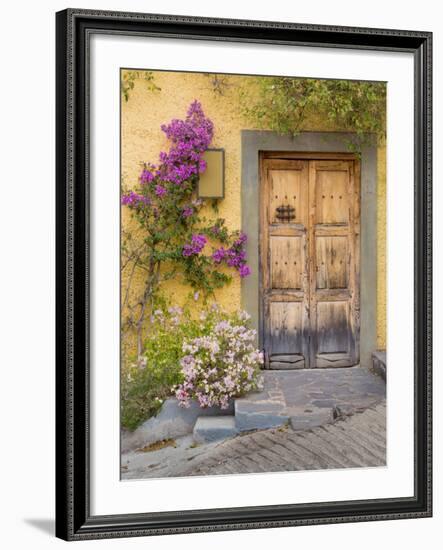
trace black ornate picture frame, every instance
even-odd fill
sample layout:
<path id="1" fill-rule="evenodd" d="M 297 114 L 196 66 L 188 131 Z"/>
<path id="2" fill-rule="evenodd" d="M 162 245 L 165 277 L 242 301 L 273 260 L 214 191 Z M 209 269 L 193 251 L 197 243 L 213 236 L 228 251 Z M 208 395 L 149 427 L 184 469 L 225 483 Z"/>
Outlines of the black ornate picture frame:
<path id="1" fill-rule="evenodd" d="M 56 232 L 56 328 L 56 536 L 66 540 L 76 540 L 289 526 L 429 517 L 432 513 L 432 419 L 431 412 L 432 322 L 432 244 L 431 235 L 432 213 L 432 120 L 432 33 L 426 32 L 203 18 L 179 16 L 70 9 L 57 13 L 56 26 L 56 133 Z M 413 497 L 306 504 L 289 504 L 137 514 L 118 514 L 110 516 L 92 516 L 90 510 L 89 426 L 90 404 L 89 280 L 90 272 L 89 231 L 89 182 L 90 166 L 89 103 L 90 37 L 96 33 L 114 35 L 172 37 L 189 39 L 309 46 L 321 48 L 344 48 L 413 53 L 415 92 L 414 150 L 415 212 L 414 298 L 415 432 L 414 467 L 415 489 Z"/>

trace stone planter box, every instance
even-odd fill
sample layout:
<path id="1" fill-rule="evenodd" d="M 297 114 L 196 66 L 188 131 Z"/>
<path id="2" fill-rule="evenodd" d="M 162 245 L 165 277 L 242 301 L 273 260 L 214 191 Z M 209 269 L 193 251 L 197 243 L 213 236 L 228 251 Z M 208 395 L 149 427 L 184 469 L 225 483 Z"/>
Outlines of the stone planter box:
<path id="1" fill-rule="evenodd" d="M 182 436 L 192 433 L 196 422 L 199 417 L 218 416 L 226 416 L 234 414 L 234 400 L 230 401 L 228 409 L 221 409 L 218 407 L 201 408 L 197 402 L 192 402 L 189 408 L 180 407 L 176 398 L 169 398 L 163 404 L 157 416 L 151 418 L 146 421 L 133 432 L 123 431 L 121 439 L 121 451 L 125 452 L 139 448 L 164 439 L 176 438 Z"/>

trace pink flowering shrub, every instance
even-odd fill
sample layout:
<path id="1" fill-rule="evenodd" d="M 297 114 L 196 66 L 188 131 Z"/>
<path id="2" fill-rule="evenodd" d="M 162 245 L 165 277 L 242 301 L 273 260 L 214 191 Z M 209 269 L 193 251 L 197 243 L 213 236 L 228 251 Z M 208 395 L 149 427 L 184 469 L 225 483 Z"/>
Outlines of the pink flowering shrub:
<path id="1" fill-rule="evenodd" d="M 255 332 L 248 327 L 249 315 L 244 312 L 229 315 L 220 310 L 216 304 L 201 310 L 198 315 L 192 315 L 188 307 L 169 306 L 164 302 L 156 304 L 150 319 L 151 329 L 145 340 L 143 353 L 122 369 L 121 384 L 121 418 L 123 427 L 133 430 L 148 418 L 157 414 L 165 399 L 175 395 L 183 406 L 187 406 L 193 398 L 203 407 L 217 405 L 226 408 L 230 398 L 260 388 L 260 367 L 263 361 L 261 353 L 254 346 Z"/>
<path id="2" fill-rule="evenodd" d="M 263 355 L 254 345 L 256 331 L 248 327 L 249 315 L 245 312 L 228 315 L 214 308 L 202 314 L 202 335 L 184 341 L 182 348 L 183 355 L 180 361 L 184 381 L 175 388 L 175 395 L 182 406 L 188 407 L 191 400 L 196 400 L 202 408 L 213 406 L 219 406 L 223 409 L 228 408 L 230 398 L 239 397 L 261 387 L 260 367 L 263 363 Z"/>

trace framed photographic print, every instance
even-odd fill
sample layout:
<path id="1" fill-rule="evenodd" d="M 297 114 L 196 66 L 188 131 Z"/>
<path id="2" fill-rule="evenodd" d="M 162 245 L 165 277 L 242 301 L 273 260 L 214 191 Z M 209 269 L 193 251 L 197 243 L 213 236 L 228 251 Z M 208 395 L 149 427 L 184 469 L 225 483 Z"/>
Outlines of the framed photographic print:
<path id="1" fill-rule="evenodd" d="M 431 43 L 432 33 L 68 9 L 57 14 L 57 453 L 56 536 L 69 540 L 422 517 L 431 516 Z"/>

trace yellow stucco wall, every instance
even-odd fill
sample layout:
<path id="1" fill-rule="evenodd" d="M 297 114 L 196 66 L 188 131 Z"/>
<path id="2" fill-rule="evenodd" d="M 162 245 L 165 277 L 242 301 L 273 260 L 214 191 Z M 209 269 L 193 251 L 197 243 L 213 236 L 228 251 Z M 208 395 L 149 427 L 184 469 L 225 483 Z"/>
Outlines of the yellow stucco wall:
<path id="1" fill-rule="evenodd" d="M 174 118 L 183 118 L 190 103 L 197 98 L 201 102 L 206 115 L 213 121 L 215 129 L 214 137 L 211 147 L 225 148 L 225 197 L 219 204 L 219 216 L 224 218 L 231 229 L 239 229 L 241 225 L 241 198 L 240 193 L 241 171 L 241 129 L 253 129 L 249 120 L 242 116 L 240 106 L 240 94 L 243 90 L 253 94 L 253 77 L 233 76 L 224 77 L 223 95 L 214 91 L 211 75 L 189 73 L 153 72 L 155 84 L 162 89 L 158 91 L 149 90 L 144 79 L 137 79 L 127 102 L 122 99 L 122 179 L 125 187 L 131 188 L 137 185 L 142 162 L 157 162 L 160 150 L 167 150 L 168 145 L 160 126 Z M 378 166 L 378 289 L 377 312 L 377 346 L 381 348 L 385 347 L 386 314 L 385 278 L 386 244 L 385 232 L 386 216 L 385 151 L 382 147 L 379 151 Z M 217 292 L 217 301 L 225 308 L 231 310 L 240 308 L 240 278 L 234 275 L 232 283 Z M 189 293 L 189 288 L 185 288 L 178 284 L 169 284 L 165 289 L 172 302 L 181 303 Z M 337 129 L 319 121 L 310 120 L 306 125 L 305 130 L 327 131 Z M 122 222 L 124 227 L 130 223 L 127 209 L 122 208 Z"/>

